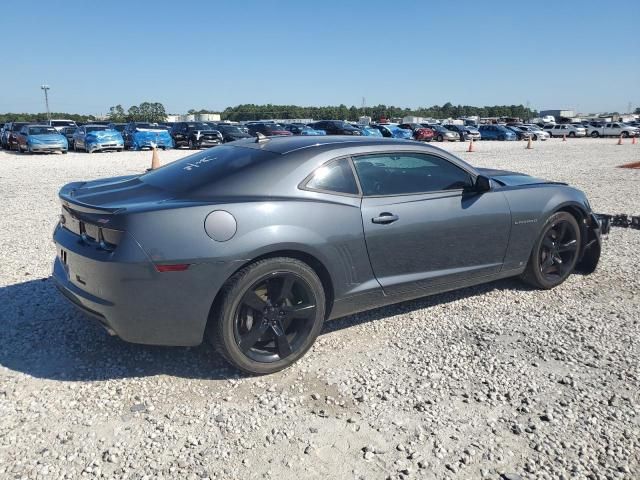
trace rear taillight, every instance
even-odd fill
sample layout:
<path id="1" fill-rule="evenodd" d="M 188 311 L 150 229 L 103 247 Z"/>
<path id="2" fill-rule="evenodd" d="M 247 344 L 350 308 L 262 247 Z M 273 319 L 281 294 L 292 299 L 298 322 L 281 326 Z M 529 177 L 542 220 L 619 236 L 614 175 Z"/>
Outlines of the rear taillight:
<path id="1" fill-rule="evenodd" d="M 84 221 L 77 218 L 67 209 L 63 207 L 60 217 L 60 225 L 64 228 L 81 237 L 86 242 L 95 242 L 102 248 L 106 250 L 114 250 L 120 242 L 123 233 L 122 231 L 109 228 Z"/>

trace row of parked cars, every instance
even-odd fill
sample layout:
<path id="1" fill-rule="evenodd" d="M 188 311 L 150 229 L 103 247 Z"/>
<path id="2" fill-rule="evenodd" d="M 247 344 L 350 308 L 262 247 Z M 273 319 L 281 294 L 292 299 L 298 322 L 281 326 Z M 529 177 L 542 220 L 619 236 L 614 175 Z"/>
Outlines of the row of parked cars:
<path id="1" fill-rule="evenodd" d="M 33 153 L 40 152 L 66 152 L 71 149 L 91 153 L 98 151 L 121 151 L 127 149 L 138 150 L 155 147 L 162 149 L 186 147 L 190 149 L 210 148 L 227 142 L 258 136 L 309 135 L 353 135 L 408 139 L 427 142 L 491 140 L 507 141 L 520 140 L 545 140 L 551 137 L 569 137 L 640 136 L 640 127 L 620 122 L 540 125 L 519 123 L 505 124 L 484 124 L 477 127 L 467 125 L 423 123 L 378 123 L 364 125 L 338 120 L 324 120 L 311 123 L 292 123 L 282 124 L 271 121 L 249 122 L 245 124 L 233 124 L 222 122 L 191 122 L 157 123 L 140 122 L 118 123 L 97 122 L 79 125 L 69 120 L 52 120 L 45 123 L 7 122 L 0 131 L 0 143 L 4 149 Z"/>

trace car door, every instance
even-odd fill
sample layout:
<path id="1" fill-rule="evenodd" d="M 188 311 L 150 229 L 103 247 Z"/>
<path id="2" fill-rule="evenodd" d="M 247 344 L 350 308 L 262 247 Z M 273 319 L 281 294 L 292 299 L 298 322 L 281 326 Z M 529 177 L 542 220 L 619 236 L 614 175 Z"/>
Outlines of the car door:
<path id="1" fill-rule="evenodd" d="M 489 275 L 500 271 L 508 244 L 511 220 L 510 210 L 503 193 L 493 190 L 482 193 L 469 191 L 475 175 L 454 162 L 439 155 L 413 152 L 392 152 L 380 154 L 355 156 L 353 160 L 363 194 L 361 209 L 365 238 L 372 268 L 378 280 L 387 293 L 393 294 L 434 287 L 446 284 L 455 284 L 471 278 Z"/>
<path id="2" fill-rule="evenodd" d="M 75 146 L 79 149 L 85 148 L 85 127 L 80 127 L 77 131 L 74 136 L 75 140 L 74 141 Z"/>

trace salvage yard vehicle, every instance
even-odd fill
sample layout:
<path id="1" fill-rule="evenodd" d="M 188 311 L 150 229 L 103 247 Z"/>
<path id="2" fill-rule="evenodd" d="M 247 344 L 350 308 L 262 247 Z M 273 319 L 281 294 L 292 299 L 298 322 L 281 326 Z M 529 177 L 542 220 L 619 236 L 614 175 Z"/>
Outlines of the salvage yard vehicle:
<path id="1" fill-rule="evenodd" d="M 52 153 L 59 152 L 66 154 L 68 150 L 68 143 L 66 137 L 56 130 L 55 128 L 48 125 L 24 125 L 16 135 L 17 147 L 18 152 L 37 153 Z"/>
<path id="2" fill-rule="evenodd" d="M 308 125 L 312 128 L 325 131 L 327 135 L 360 135 L 361 133 L 360 129 L 357 128 L 347 122 L 339 120 L 322 120 Z"/>
<path id="3" fill-rule="evenodd" d="M 399 128 L 411 130 L 413 134 L 413 139 L 420 141 L 424 141 L 429 142 L 434 139 L 435 134 L 434 130 L 430 128 L 425 127 L 418 123 L 404 123 L 399 125 Z"/>
<path id="4" fill-rule="evenodd" d="M 224 140 L 221 132 L 215 129 L 208 124 L 203 122 L 177 122 L 171 127 L 170 132 L 175 148 L 179 148 L 186 145 L 190 149 L 210 148 L 222 144 Z"/>
<path id="5" fill-rule="evenodd" d="M 583 192 L 567 185 L 514 172 L 475 168 L 446 151 L 420 142 L 359 136 L 290 137 L 244 139 L 197 153 L 143 174 L 69 183 L 59 191 L 62 212 L 53 236 L 57 252 L 52 273 L 56 286 L 77 307 L 95 318 L 111 333 L 133 343 L 192 346 L 208 338 L 231 364 L 251 374 L 268 374 L 290 366 L 310 349 L 326 320 L 411 299 L 509 277 L 519 277 L 539 289 L 551 289 L 561 284 L 577 268 L 586 273 L 595 271 L 601 251 L 601 228 Z"/>
<path id="6" fill-rule="evenodd" d="M 3 134 L 2 142 L 3 148 L 6 148 L 8 150 L 18 150 L 18 141 L 17 136 L 22 127 L 30 124 L 27 122 L 10 122 L 5 124 Z"/>
<path id="7" fill-rule="evenodd" d="M 73 135 L 74 135 L 77 129 L 77 127 L 63 127 L 60 131 L 61 134 L 64 135 L 67 140 L 69 149 L 73 149 L 74 147 Z"/>
<path id="8" fill-rule="evenodd" d="M 533 134 L 532 140 L 539 140 L 544 141 L 550 138 L 549 132 L 548 133 L 538 126 L 533 124 L 526 124 L 518 126 L 522 129 L 526 129 Z"/>
<path id="9" fill-rule="evenodd" d="M 75 121 L 67 119 L 53 119 L 49 121 L 48 120 L 47 124 L 55 128 L 56 130 L 60 131 L 65 127 L 76 127 L 78 126 Z"/>
<path id="10" fill-rule="evenodd" d="M 251 135 L 245 132 L 236 125 L 226 124 L 221 123 L 214 126 L 215 125 L 210 124 L 212 127 L 221 133 L 224 143 L 247 138 L 251 138 Z"/>
<path id="11" fill-rule="evenodd" d="M 307 135 L 311 136 L 326 135 L 326 131 L 322 130 L 315 129 L 307 125 L 298 123 L 293 123 L 291 124 L 285 124 L 284 128 L 289 131 L 294 135 Z"/>
<path id="12" fill-rule="evenodd" d="M 122 133 L 125 149 L 141 150 L 145 148 L 153 148 L 153 146 L 164 150 L 173 148 L 173 141 L 166 127 L 161 125 L 143 122 L 131 122 L 127 124 Z"/>
<path id="13" fill-rule="evenodd" d="M 483 140 L 487 140 L 510 141 L 517 140 L 516 134 L 502 125 L 492 124 L 488 124 L 484 125 L 480 125 L 479 131 Z"/>
<path id="14" fill-rule="evenodd" d="M 118 131 L 111 128 L 109 126 L 88 124 L 78 127 L 73 134 L 73 147 L 74 151 L 83 150 L 88 153 L 92 153 L 98 151 L 122 151 L 124 148 L 124 141 L 122 136 Z"/>
<path id="15" fill-rule="evenodd" d="M 469 126 L 463 125 L 457 125 L 451 124 L 449 125 L 445 125 L 444 127 L 453 132 L 457 132 L 461 141 L 465 141 L 472 140 L 476 141 L 481 139 L 481 135 L 478 129 Z"/>
<path id="16" fill-rule="evenodd" d="M 533 133 L 528 130 L 529 129 L 524 128 L 519 125 L 507 125 L 506 128 L 510 130 L 514 133 L 516 134 L 517 140 L 528 140 L 530 137 L 533 141 Z"/>
<path id="17" fill-rule="evenodd" d="M 358 125 L 358 127 L 360 131 L 362 136 L 382 137 L 382 133 L 376 128 L 370 125 Z"/>
<path id="18" fill-rule="evenodd" d="M 582 137 L 586 136 L 586 129 L 572 124 L 548 124 L 543 127 L 546 132 L 552 137 L 561 137 L 565 136 L 570 137 Z"/>
<path id="19" fill-rule="evenodd" d="M 372 126 L 378 129 L 381 133 L 383 137 L 390 138 L 407 139 L 409 140 L 413 138 L 413 132 L 409 129 L 400 128 L 397 124 L 378 124 Z"/>
<path id="20" fill-rule="evenodd" d="M 257 136 L 258 133 L 267 137 L 274 136 L 289 136 L 293 134 L 282 125 L 277 123 L 271 122 L 254 122 L 247 124 L 248 129 L 248 133 L 252 136 Z"/>
<path id="21" fill-rule="evenodd" d="M 610 122 L 597 125 L 599 124 L 587 126 L 587 134 L 594 138 L 609 136 L 616 136 L 631 137 L 638 136 L 639 131 L 638 128 L 631 126 L 621 122 Z"/>
<path id="22" fill-rule="evenodd" d="M 448 129 L 441 125 L 434 124 L 429 126 L 433 131 L 435 136 L 434 139 L 439 142 L 448 141 L 455 141 L 459 140 L 459 134 Z"/>

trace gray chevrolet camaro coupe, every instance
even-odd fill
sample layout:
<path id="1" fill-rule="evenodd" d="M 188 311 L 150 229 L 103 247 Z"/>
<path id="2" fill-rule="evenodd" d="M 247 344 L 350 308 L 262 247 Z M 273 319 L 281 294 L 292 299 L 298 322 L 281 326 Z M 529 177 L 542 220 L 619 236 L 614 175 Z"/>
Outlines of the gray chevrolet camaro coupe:
<path id="1" fill-rule="evenodd" d="M 208 149 L 144 174 L 68 184 L 61 189 L 62 214 L 53 236 L 57 249 L 53 276 L 61 292 L 77 307 L 97 318 L 109 332 L 133 343 L 192 346 L 208 337 L 227 360 L 240 369 L 257 375 L 275 372 L 292 364 L 310 348 L 326 320 L 414 298 L 518 275 L 537 288 L 548 289 L 560 285 L 575 268 L 589 273 L 595 270 L 601 252 L 600 226 L 584 194 L 575 188 L 518 173 L 474 168 L 440 148 L 411 141 L 368 137 L 295 137 L 256 138 Z"/>

